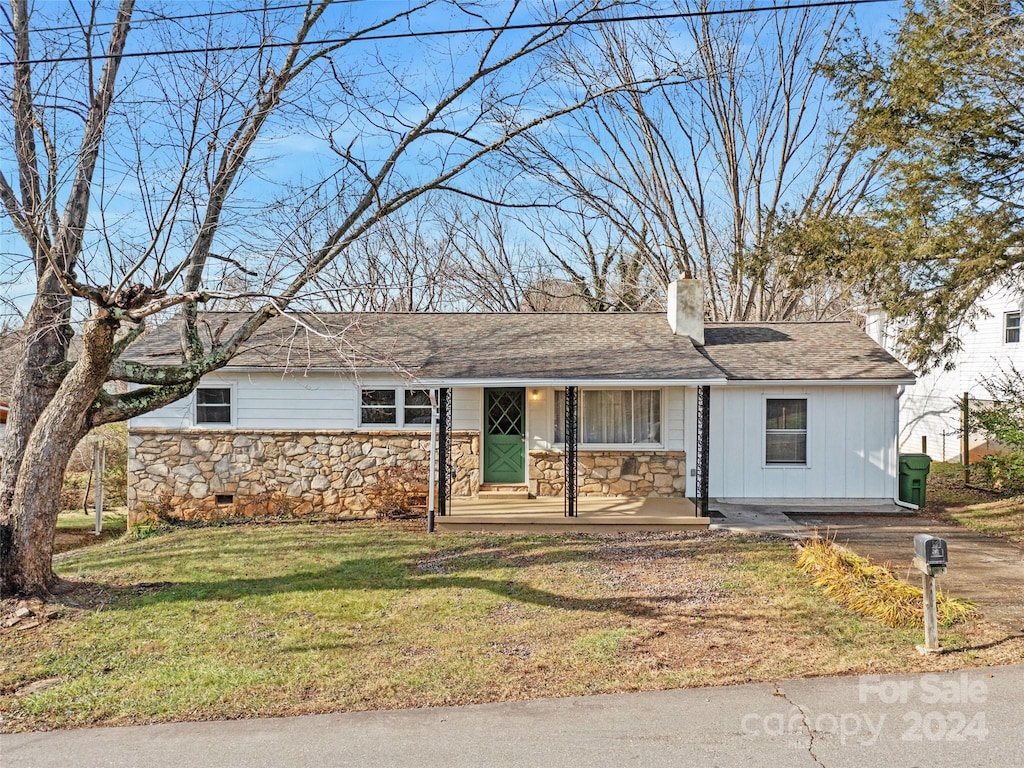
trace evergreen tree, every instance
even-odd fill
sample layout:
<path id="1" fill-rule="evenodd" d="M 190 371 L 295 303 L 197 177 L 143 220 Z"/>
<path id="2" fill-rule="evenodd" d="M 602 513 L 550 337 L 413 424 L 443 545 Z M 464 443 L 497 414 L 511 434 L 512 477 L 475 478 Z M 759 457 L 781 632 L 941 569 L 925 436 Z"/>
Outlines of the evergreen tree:
<path id="1" fill-rule="evenodd" d="M 899 30 L 883 43 L 860 42 L 858 50 L 849 50 L 832 68 L 833 81 L 855 114 L 854 148 L 876 153 L 882 159 L 878 193 L 856 219 L 824 220 L 789 235 L 790 246 L 804 257 L 803 268 L 810 273 L 837 274 L 858 284 L 897 321 L 901 331 L 898 340 L 909 361 L 925 369 L 939 363 L 957 348 L 956 329 L 976 317 L 978 296 L 995 283 L 1024 287 L 1020 265 L 1024 260 L 1024 2 L 1020 0 L 964 0 L 955 3 L 927 0 L 909 5 Z"/>

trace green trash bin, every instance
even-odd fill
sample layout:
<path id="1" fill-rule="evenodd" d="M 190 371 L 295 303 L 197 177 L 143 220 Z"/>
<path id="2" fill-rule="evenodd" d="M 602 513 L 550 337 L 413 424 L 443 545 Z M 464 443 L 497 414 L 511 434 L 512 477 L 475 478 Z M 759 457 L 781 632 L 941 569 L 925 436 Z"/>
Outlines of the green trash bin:
<path id="1" fill-rule="evenodd" d="M 926 483 L 930 468 L 931 458 L 925 454 L 899 454 L 899 500 L 924 508 L 926 500 Z"/>

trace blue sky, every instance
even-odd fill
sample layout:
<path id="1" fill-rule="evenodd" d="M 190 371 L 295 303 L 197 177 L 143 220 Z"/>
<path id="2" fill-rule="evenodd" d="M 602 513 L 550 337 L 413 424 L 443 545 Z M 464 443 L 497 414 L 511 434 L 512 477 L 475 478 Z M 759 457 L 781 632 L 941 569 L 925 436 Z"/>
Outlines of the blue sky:
<path id="1" fill-rule="evenodd" d="M 188 90 L 188 72 L 180 72 L 175 83 L 168 67 L 151 59 L 125 59 L 121 82 L 131 84 L 124 95 L 125 120 L 115 121 L 93 202 L 103 202 L 104 218 L 95 204 L 92 226 L 118 229 L 120 245 L 128 250 L 143 243 L 147 228 L 139 192 L 121 177 L 138 155 L 154 165 L 146 180 L 156 188 L 171 184 L 173 149 L 166 140 L 177 116 L 173 108 L 150 98 L 161 88 L 173 87 L 179 94 Z M 254 240 L 273 240 L 273 232 L 252 232 L 260 218 L 252 214 L 284 194 L 284 185 L 320 178 L 333 165 L 323 130 L 311 130 L 312 119 L 304 120 L 300 110 L 285 111 L 270 124 L 253 151 L 257 171 L 239 184 L 236 197 L 240 203 L 237 225 L 224 227 L 222 248 L 233 252 L 251 245 Z M 456 36 L 356 44 L 334 59 L 334 72 L 402 72 L 400 85 L 407 89 L 398 114 L 415 119 L 428 105 L 416 105 L 409 95 L 429 92 L 460 72 L 460 59 L 479 39 Z M 259 15 L 238 14 L 171 21 L 147 21 L 155 15 L 179 17 L 256 6 L 256 2 L 139 4 L 127 51 L 133 52 L 204 46 L 212 41 L 222 45 L 257 41 L 261 34 Z M 365 0 L 334 5 L 325 15 L 312 38 L 331 38 L 409 8 L 408 3 Z M 0 290 L 24 312 L 31 298 L 32 283 L 23 272 L 25 250 L 5 217 L 0 230 Z M 356 120 L 343 104 L 335 104 L 316 117 L 331 117 L 336 142 L 353 144 L 369 157 L 379 156 L 392 145 L 371 115 Z M 485 23 L 487 19 L 457 18 L 449 7 L 440 4 L 418 14 L 413 22 L 402 22 L 399 30 L 422 31 L 457 28 L 460 24 Z M 855 11 L 860 28 L 872 36 L 882 35 L 895 26 L 891 19 L 901 12 L 899 3 L 862 6 Z M 74 25 L 69 3 L 43 3 L 34 6 L 34 27 Z M 421 153 L 402 170 L 410 177 L 432 170 L 440 144 L 425 144 Z M 12 156 L 9 115 L 3 116 L 0 162 L 9 181 L 17 178 Z M 381 79 L 352 77 L 353 88 L 375 91 L 379 99 L 400 91 Z M 81 54 L 81 39 L 73 30 L 48 35 L 60 45 L 51 51 Z M 67 63 L 60 66 L 58 76 L 71 83 L 84 71 L 82 63 Z M 167 245 L 169 255 L 187 245 L 189 232 L 187 224 Z M 103 273 L 107 252 L 98 246 L 93 252 L 92 271 L 97 278 Z M 541 6 L 527 3 L 517 11 L 517 19 L 526 20 Z M 489 20 L 500 20 L 510 5 L 499 4 L 489 11 Z M 296 10 L 274 13 L 284 24 L 283 37 Z M 102 24 L 113 18 L 112 5 L 102 6 L 98 18 Z M 72 119 L 66 148 L 73 149 L 78 136 Z M 10 67 L 5 67 L 0 76 L 5 91 L 9 89 Z M 526 69 L 508 75 L 524 79 L 538 74 Z M 300 107 L 310 109 L 316 106 L 316 90 Z M 238 75 L 226 69 L 221 73 L 226 82 Z M 32 53 L 37 56 L 52 52 L 38 45 Z M 99 53 L 106 38 L 100 37 L 92 49 Z M 529 94 L 527 102 L 545 94 Z M 8 43 L 0 49 L 10 55 Z M 512 42 L 524 33 L 510 36 Z"/>

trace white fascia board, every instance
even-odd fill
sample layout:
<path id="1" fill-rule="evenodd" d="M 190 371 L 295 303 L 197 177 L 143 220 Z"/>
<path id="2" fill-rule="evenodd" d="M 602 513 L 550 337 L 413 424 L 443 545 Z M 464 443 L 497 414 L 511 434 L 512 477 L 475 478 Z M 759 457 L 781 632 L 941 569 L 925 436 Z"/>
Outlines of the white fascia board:
<path id="1" fill-rule="evenodd" d="M 913 385 L 917 382 L 915 378 L 907 379 L 854 379 L 832 380 L 729 380 L 725 385 L 730 386 L 775 386 L 786 387 L 809 386 L 888 386 Z"/>
<path id="2" fill-rule="evenodd" d="M 390 368 L 376 368 L 372 369 L 364 368 L 356 369 L 345 367 L 294 366 L 284 367 L 250 366 L 226 366 L 211 372 L 264 373 L 299 374 L 311 374 L 315 373 L 334 374 L 341 374 L 350 376 L 375 375 L 391 375 L 409 379 L 414 378 Z"/>
<path id="3" fill-rule="evenodd" d="M 610 388 L 700 386 L 706 385 L 719 386 L 727 383 L 724 378 L 706 379 L 575 379 L 567 378 L 530 379 L 414 379 L 417 383 L 427 387 L 450 387 L 457 388 L 480 387 L 519 387 L 528 388 L 573 386 L 589 388 L 603 387 Z"/>

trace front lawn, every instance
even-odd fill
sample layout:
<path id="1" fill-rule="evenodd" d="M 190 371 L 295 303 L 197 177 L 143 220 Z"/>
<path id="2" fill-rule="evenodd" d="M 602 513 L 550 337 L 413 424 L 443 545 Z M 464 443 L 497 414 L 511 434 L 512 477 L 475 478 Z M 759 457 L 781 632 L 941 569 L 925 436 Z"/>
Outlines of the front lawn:
<path id="1" fill-rule="evenodd" d="M 4 628 L 0 664 L 0 728 L 4 731 L 438 705 L 717 684 L 800 676 L 946 668 L 1024 660 L 1024 640 L 1008 640 L 981 623 L 943 635 L 944 646 L 960 650 L 934 658 L 921 658 L 914 649 L 918 633 L 890 629 L 850 614 L 822 595 L 795 569 L 793 545 L 722 532 L 613 535 L 434 535 L 373 523 L 199 528 L 82 550 L 60 563 L 61 574 L 84 582 L 49 619 Z"/>

